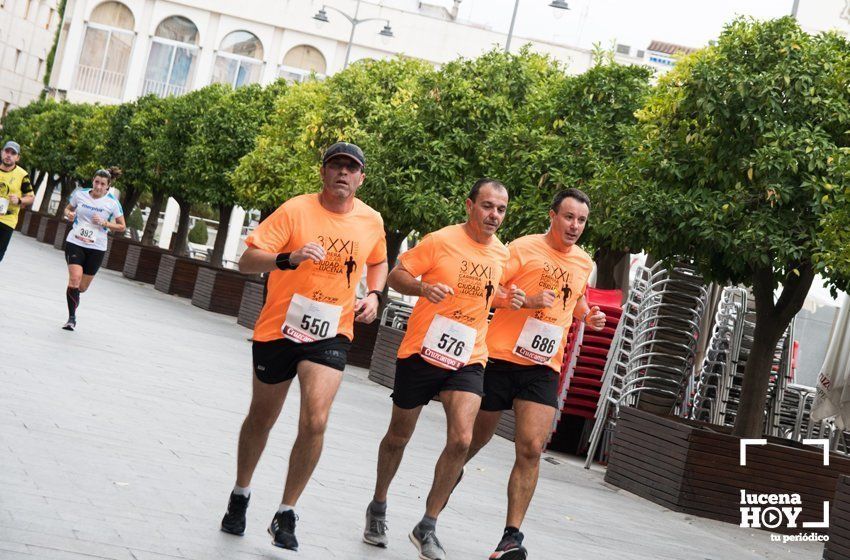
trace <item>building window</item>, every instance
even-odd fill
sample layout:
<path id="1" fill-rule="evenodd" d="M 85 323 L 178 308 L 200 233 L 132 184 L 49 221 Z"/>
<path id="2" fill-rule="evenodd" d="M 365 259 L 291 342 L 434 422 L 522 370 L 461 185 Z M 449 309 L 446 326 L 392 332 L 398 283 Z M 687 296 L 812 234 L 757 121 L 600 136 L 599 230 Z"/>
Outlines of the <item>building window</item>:
<path id="1" fill-rule="evenodd" d="M 39 58 L 37 62 L 37 66 L 36 79 L 40 79 L 42 76 L 42 72 L 44 60 L 40 58 Z"/>
<path id="2" fill-rule="evenodd" d="M 31 0 L 26 0 L 23 16 L 24 19 L 28 19 L 30 7 L 31 5 Z"/>
<path id="3" fill-rule="evenodd" d="M 20 49 L 16 49 L 16 53 L 15 55 L 13 67 L 13 71 L 16 73 L 20 73 L 18 69 L 21 58 L 22 51 Z"/>
<path id="4" fill-rule="evenodd" d="M 324 56 L 316 48 L 306 45 L 300 45 L 289 50 L 283 60 L 283 64 L 279 68 L 279 77 L 285 79 L 288 83 L 302 82 L 313 76 L 319 79 L 324 79 L 326 71 L 326 62 Z"/>
<path id="5" fill-rule="evenodd" d="M 152 93 L 162 97 L 182 94 L 189 90 L 198 53 L 199 36 L 197 27 L 189 19 L 179 16 L 174 16 L 166 19 L 158 26 L 152 39 L 143 88 L 143 95 Z"/>
<path id="6" fill-rule="evenodd" d="M 134 17 L 128 8 L 119 2 L 108 1 L 99 5 L 92 13 L 90 20 L 86 25 L 85 35 L 76 73 L 75 89 L 105 97 L 120 98 L 124 90 L 127 68 L 132 48 L 133 40 Z"/>
<path id="7" fill-rule="evenodd" d="M 0 118 L 5 117 L 10 109 L 10 102 L 4 100 L 3 104 L 2 115 L 0 115 Z"/>
<path id="8" fill-rule="evenodd" d="M 262 44 L 256 36 L 246 31 L 236 31 L 227 35 L 222 42 L 217 55 L 213 72 L 212 83 L 223 83 L 238 87 L 242 85 L 259 82 L 261 76 L 263 52 Z"/>
<path id="9" fill-rule="evenodd" d="M 49 29 L 52 23 L 55 11 L 53 8 L 50 8 L 48 17 L 47 21 L 45 25 L 45 29 Z"/>

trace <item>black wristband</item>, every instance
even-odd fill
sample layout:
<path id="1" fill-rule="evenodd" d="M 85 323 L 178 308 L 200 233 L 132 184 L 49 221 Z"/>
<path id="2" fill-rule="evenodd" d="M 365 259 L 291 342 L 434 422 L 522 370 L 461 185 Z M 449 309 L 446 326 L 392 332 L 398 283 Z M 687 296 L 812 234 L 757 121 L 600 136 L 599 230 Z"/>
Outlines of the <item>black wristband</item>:
<path id="1" fill-rule="evenodd" d="M 367 293 L 367 296 L 371 294 L 375 294 L 379 302 L 379 306 L 383 301 L 383 294 L 381 290 L 372 290 Z"/>
<path id="2" fill-rule="evenodd" d="M 290 258 L 291 253 L 279 253 L 276 258 L 275 263 L 278 269 L 283 270 L 292 270 L 297 268 L 297 266 L 291 263 Z"/>

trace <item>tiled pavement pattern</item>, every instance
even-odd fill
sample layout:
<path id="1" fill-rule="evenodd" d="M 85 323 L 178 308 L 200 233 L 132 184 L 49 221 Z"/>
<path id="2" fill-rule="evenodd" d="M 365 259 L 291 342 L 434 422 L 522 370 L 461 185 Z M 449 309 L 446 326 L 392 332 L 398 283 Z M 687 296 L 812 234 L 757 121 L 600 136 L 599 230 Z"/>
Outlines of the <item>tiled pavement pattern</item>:
<path id="1" fill-rule="evenodd" d="M 297 413 L 297 389 L 293 390 L 255 476 L 246 537 L 238 538 L 217 530 L 234 479 L 237 432 L 249 400 L 249 332 L 232 319 L 193 308 L 187 300 L 165 295 L 106 270 L 100 272 L 90 292 L 83 295 L 77 332 L 60 330 L 65 316 L 65 268 L 61 252 L 16 233 L 0 270 L 0 550 L 0 559 L 117 559 L 121 560 L 298 558 L 305 559 L 413 559 L 417 556 L 405 535 L 422 514 L 434 462 L 444 440 L 444 420 L 437 404 L 427 406 L 389 497 L 390 548 L 380 551 L 360 542 L 364 509 L 371 496 L 378 444 L 390 413 L 389 391 L 368 381 L 364 369 L 349 370 L 332 414 L 324 455 L 299 507 L 298 536 L 303 548 L 296 554 L 271 547 L 265 528 L 277 507 Z M 604 484 L 601 470 L 585 471 L 574 458 L 547 455 L 558 463 L 542 462 L 540 486 L 523 529 L 533 559 L 687 560 L 820 559 L 821 545 L 771 543 L 768 534 L 675 513 Z M 505 485 L 512 459 L 510 443 L 497 437 L 475 461 L 438 524 L 438 534 L 452 559 L 485 559 L 499 539 L 503 522 Z"/>

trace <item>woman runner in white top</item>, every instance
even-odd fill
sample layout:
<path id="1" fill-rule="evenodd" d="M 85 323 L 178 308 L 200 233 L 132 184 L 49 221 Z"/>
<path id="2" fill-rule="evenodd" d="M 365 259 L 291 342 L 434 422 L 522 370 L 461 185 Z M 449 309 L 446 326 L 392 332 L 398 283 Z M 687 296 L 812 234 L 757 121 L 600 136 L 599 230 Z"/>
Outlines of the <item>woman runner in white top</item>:
<path id="1" fill-rule="evenodd" d="M 121 204 L 108 192 L 114 175 L 108 170 L 100 169 L 94 175 L 91 189 L 79 189 L 73 193 L 64 211 L 65 218 L 72 222 L 72 226 L 66 238 L 65 255 L 68 266 L 69 279 L 66 294 L 69 317 L 63 329 L 73 331 L 76 325 L 76 310 L 80 303 L 80 294 L 87 290 L 102 262 L 107 248 L 107 235 L 110 231 L 118 233 L 124 232 L 126 228 Z"/>

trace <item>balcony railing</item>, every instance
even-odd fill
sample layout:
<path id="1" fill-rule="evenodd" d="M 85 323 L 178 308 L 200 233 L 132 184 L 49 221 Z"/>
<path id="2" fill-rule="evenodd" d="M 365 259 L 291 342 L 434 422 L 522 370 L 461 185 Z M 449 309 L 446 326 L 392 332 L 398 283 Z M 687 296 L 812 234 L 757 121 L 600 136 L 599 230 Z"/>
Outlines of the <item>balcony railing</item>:
<path id="1" fill-rule="evenodd" d="M 99 68 L 78 64 L 75 85 L 75 89 L 86 92 L 107 97 L 117 98 L 121 98 L 123 92 L 126 77 L 125 73 L 114 72 Z"/>
<path id="2" fill-rule="evenodd" d="M 184 94 L 187 90 L 186 86 L 182 86 L 154 80 L 144 80 L 143 96 L 152 93 L 160 97 L 177 96 Z"/>

